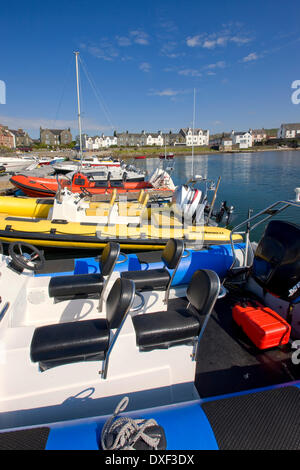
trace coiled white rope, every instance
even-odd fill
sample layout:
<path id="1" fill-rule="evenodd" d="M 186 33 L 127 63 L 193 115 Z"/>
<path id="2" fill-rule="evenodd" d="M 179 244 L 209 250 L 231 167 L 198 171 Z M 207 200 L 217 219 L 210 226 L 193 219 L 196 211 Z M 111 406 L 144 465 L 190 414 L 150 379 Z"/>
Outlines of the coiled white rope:
<path id="1" fill-rule="evenodd" d="M 157 422 L 153 419 L 134 419 L 127 417 L 119 418 L 114 422 L 113 422 L 118 415 L 126 409 L 130 399 L 126 396 L 120 401 L 111 417 L 105 422 L 101 435 L 101 444 L 103 450 L 135 450 L 134 445 L 140 438 L 150 447 L 154 450 L 156 450 L 161 438 L 161 434 L 157 437 L 151 437 L 144 432 L 148 427 L 158 426 Z"/>

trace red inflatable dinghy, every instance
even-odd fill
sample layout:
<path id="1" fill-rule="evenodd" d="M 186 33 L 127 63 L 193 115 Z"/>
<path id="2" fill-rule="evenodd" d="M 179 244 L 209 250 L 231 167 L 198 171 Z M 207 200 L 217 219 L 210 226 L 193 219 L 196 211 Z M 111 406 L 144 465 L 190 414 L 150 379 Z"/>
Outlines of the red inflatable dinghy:
<path id="1" fill-rule="evenodd" d="M 115 188 L 118 193 L 138 192 L 142 189 L 154 189 L 153 185 L 147 181 L 129 182 L 95 181 L 88 179 L 86 175 L 79 172 L 73 175 L 72 181 L 61 178 L 59 180 L 61 188 L 67 187 L 71 192 L 78 193 L 88 191 L 91 195 L 104 194 L 110 194 Z M 58 189 L 58 181 L 54 178 L 43 178 L 27 176 L 20 174 L 13 176 L 10 180 L 10 182 L 28 196 L 35 197 L 54 197 Z M 166 188 L 160 188 L 160 190 L 164 190 Z"/>

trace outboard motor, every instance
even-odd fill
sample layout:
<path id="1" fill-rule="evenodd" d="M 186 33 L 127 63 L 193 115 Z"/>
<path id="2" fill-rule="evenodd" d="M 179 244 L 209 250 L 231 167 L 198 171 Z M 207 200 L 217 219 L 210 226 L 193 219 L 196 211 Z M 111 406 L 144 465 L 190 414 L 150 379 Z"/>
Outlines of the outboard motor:
<path id="1" fill-rule="evenodd" d="M 220 224 L 223 220 L 223 219 L 226 214 L 225 226 L 229 225 L 231 217 L 234 211 L 234 206 L 227 206 L 227 201 L 222 201 L 219 211 L 217 213 L 213 214 L 215 218 L 217 224 Z"/>
<path id="2" fill-rule="evenodd" d="M 254 258 L 252 270 L 252 276 L 255 280 L 264 290 L 281 299 L 286 301 L 295 303 L 300 302 L 300 226 L 288 222 L 273 220 L 268 225 L 257 247 Z"/>
<path id="3" fill-rule="evenodd" d="M 188 219 L 192 219 L 196 212 L 201 200 L 202 194 L 201 190 L 196 189 L 190 187 L 186 185 L 182 185 L 177 187 L 174 193 L 172 200 L 174 211 L 176 214 Z"/>
<path id="4" fill-rule="evenodd" d="M 214 213 L 217 224 L 220 224 L 222 222 L 224 215 L 226 211 L 225 209 L 226 203 L 226 201 L 222 201 L 219 211 L 215 214 Z"/>

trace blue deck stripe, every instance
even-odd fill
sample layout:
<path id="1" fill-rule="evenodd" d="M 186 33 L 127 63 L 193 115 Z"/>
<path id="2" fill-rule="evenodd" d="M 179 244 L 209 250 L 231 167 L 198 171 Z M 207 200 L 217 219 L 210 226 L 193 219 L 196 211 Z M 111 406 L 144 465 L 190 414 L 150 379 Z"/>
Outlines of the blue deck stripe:
<path id="1" fill-rule="evenodd" d="M 219 396 L 208 398 L 201 400 L 162 407 L 126 413 L 123 415 L 135 418 L 140 417 L 148 419 L 153 418 L 164 428 L 167 440 L 167 450 L 218 450 L 218 446 L 213 431 L 207 418 L 201 406 L 205 402 L 229 398 L 229 397 L 245 395 L 267 390 L 289 386 L 295 386 L 300 389 L 300 381 L 297 381 L 288 383 Z M 97 417 L 52 424 L 46 448 L 50 450 L 91 450 L 98 449 L 98 444 L 100 437 L 102 428 L 108 416 L 103 417 Z"/>
<path id="2" fill-rule="evenodd" d="M 171 407 L 165 407 L 125 414 L 134 418 L 141 417 L 148 419 L 153 418 L 164 428 L 167 440 L 167 450 L 193 450 L 197 449 L 202 450 L 207 449 L 214 450 L 218 449 L 217 443 L 208 420 L 201 407 L 201 400 L 196 402 L 174 405 Z M 107 418 L 91 418 L 87 420 L 70 423 L 54 425 L 50 432 L 47 444 L 47 450 L 74 450 L 78 449 L 83 450 L 91 450 L 98 449 L 98 439 L 100 439 L 101 430 Z"/>

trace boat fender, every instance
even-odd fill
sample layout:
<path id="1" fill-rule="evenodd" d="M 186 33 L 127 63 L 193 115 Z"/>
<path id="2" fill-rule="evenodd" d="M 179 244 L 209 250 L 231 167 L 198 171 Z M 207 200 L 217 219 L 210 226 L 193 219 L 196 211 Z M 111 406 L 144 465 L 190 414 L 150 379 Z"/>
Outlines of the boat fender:
<path id="1" fill-rule="evenodd" d="M 166 450 L 166 438 L 163 428 L 153 419 L 144 419 L 140 418 L 134 419 L 127 417 L 123 417 L 116 419 L 119 413 L 123 412 L 126 408 L 130 399 L 126 395 L 118 404 L 113 414 L 106 422 L 103 427 L 101 435 L 101 446 L 102 450 Z"/>

